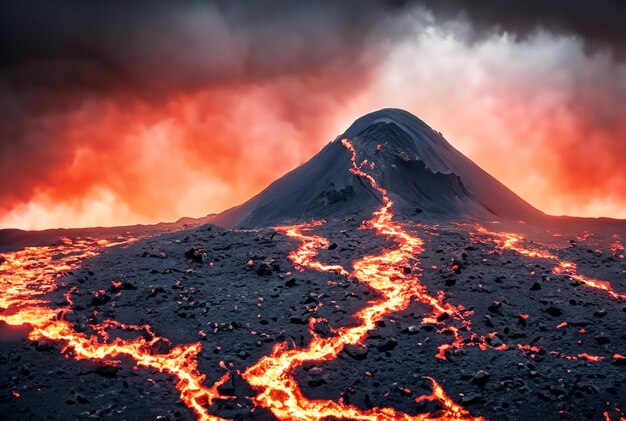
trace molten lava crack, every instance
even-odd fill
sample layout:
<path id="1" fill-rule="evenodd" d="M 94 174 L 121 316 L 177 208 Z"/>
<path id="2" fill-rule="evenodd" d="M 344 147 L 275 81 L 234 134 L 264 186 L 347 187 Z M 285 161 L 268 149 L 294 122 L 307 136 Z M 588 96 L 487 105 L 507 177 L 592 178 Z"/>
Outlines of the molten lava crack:
<path id="1" fill-rule="evenodd" d="M 168 354 L 157 354 L 152 351 L 153 344 L 167 339 L 155 336 L 149 326 L 125 325 L 109 319 L 100 325 L 91 325 L 97 335 L 91 336 L 75 330 L 71 323 L 61 317 L 70 309 L 52 309 L 42 296 L 56 289 L 57 278 L 65 272 L 75 268 L 85 259 L 98 255 L 102 247 L 120 244 L 111 244 L 104 241 L 80 240 L 73 241 L 65 240 L 59 245 L 46 247 L 30 247 L 18 252 L 3 254 L 4 261 L 0 267 L 0 305 L 2 309 L 0 320 L 12 326 L 29 325 L 33 328 L 28 336 L 30 340 L 36 341 L 44 339 L 62 344 L 62 351 L 66 356 L 79 360 L 101 361 L 110 364 L 117 364 L 116 357 L 126 357 L 132 359 L 138 367 L 152 368 L 175 376 L 181 400 L 194 411 L 200 420 L 218 420 L 222 419 L 208 413 L 206 407 L 218 396 L 217 387 L 226 380 L 226 375 L 210 388 L 204 385 L 205 375 L 198 371 L 197 357 L 202 345 L 196 343 L 174 347 Z M 101 342 L 109 340 L 108 329 L 118 329 L 147 332 L 149 340 L 141 336 L 132 340 L 115 339 L 110 342 Z"/>
<path id="2" fill-rule="evenodd" d="M 303 234 L 317 225 L 321 222 L 290 227 L 280 227 L 279 230 L 301 241 L 299 248 L 289 255 L 291 260 L 297 268 L 327 271 L 352 276 L 379 293 L 381 298 L 372 302 L 353 316 L 357 325 L 336 329 L 337 335 L 330 338 L 323 338 L 312 332 L 313 340 L 304 349 L 288 349 L 287 344 L 277 344 L 270 355 L 262 358 L 241 375 L 260 393 L 254 398 L 255 403 L 270 410 L 278 419 L 291 420 L 314 420 L 328 418 L 371 420 L 477 420 L 482 418 L 473 417 L 463 408 L 446 395 L 441 386 L 432 378 L 433 391 L 431 395 L 419 397 L 416 402 L 424 400 L 438 400 L 444 408 L 439 413 L 420 414 L 413 416 L 402 413 L 392 408 L 376 408 L 365 410 L 339 402 L 328 400 L 311 400 L 304 396 L 293 376 L 293 370 L 306 361 L 327 361 L 335 358 L 346 344 L 360 344 L 370 331 L 376 328 L 376 323 L 388 315 L 405 309 L 414 299 L 432 307 L 432 314 L 423 320 L 434 321 L 443 314 L 460 314 L 462 308 L 443 303 L 443 296 L 433 297 L 419 281 L 419 275 L 409 277 L 401 267 L 418 264 L 417 256 L 423 252 L 423 241 L 407 232 L 398 224 L 393 221 L 393 203 L 371 175 L 364 172 L 356 162 L 356 152 L 351 142 L 343 139 L 342 144 L 351 151 L 353 167 L 350 172 L 368 180 L 371 186 L 381 194 L 383 205 L 370 220 L 362 224 L 361 229 L 374 229 L 377 235 L 382 235 L 394 241 L 397 247 L 384 250 L 378 255 L 370 255 L 353 262 L 353 271 L 349 273 L 339 266 L 326 266 L 315 260 L 317 249 L 328 245 L 328 241 L 318 236 Z"/>
<path id="3" fill-rule="evenodd" d="M 602 291 L 606 293 L 614 299 L 622 300 L 626 300 L 626 294 L 617 293 L 612 287 L 610 282 L 595 279 L 584 276 L 577 273 L 577 267 L 575 263 L 567 261 L 562 261 L 554 254 L 549 251 L 536 248 L 525 247 L 523 244 L 524 238 L 523 234 L 504 232 L 496 232 L 490 231 L 477 223 L 473 228 L 479 233 L 489 237 L 496 244 L 499 249 L 511 250 L 521 255 L 533 258 L 539 258 L 556 261 L 557 265 L 552 270 L 553 273 L 559 275 L 567 275 L 572 279 L 590 288 Z"/>

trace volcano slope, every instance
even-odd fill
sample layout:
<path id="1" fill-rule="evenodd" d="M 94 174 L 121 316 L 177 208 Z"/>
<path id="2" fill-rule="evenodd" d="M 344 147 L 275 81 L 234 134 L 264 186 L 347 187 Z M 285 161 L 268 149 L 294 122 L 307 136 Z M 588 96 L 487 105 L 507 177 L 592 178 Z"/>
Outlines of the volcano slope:
<path id="1" fill-rule="evenodd" d="M 6 419 L 315 419 L 520 420 L 538 416 L 548 419 L 619 419 L 626 404 L 626 271 L 623 222 L 548 218 L 530 207 L 455 151 L 413 117 L 397 110 L 384 110 L 361 119 L 309 163 L 279 181 L 251 201 L 218 217 L 217 223 L 258 227 L 253 230 L 231 230 L 211 225 L 107 247 L 94 240 L 76 239 L 1 255 L 3 341 L 0 345 L 1 409 Z M 332 152 L 334 169 L 317 172 L 320 157 Z M 409 130 L 434 141 L 430 146 L 419 143 Z M 299 198 L 278 193 L 295 191 L 307 187 Z M 281 206 L 295 198 L 306 207 Z"/>
<path id="2" fill-rule="evenodd" d="M 350 139 L 358 150 L 359 163 L 365 162 L 369 172 L 380 186 L 388 191 L 390 199 L 394 201 L 396 214 L 405 214 L 414 220 L 447 218 L 472 217 L 483 219 L 496 216 L 533 221 L 540 221 L 545 215 L 531 206 L 456 150 L 438 133 L 410 113 L 397 109 L 383 109 L 359 118 L 341 135 L 325 147 L 309 161 L 282 177 L 249 201 L 217 216 L 212 222 L 225 227 L 252 228 L 275 225 L 290 219 L 300 221 L 304 218 L 332 218 L 348 213 L 375 209 L 381 202 L 380 196 L 367 180 L 351 173 L 351 155 L 342 143 L 342 139 Z"/>

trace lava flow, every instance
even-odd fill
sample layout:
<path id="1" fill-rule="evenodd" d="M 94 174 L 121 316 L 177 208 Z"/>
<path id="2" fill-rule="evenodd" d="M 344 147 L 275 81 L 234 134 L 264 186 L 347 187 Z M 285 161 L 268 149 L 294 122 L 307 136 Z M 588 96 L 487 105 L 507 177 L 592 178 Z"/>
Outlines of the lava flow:
<path id="1" fill-rule="evenodd" d="M 383 205 L 361 228 L 373 228 L 377 234 L 391 239 L 398 244 L 396 248 L 383 250 L 380 255 L 368 255 L 354 262 L 351 276 L 366 284 L 381 296 L 354 315 L 355 326 L 335 329 L 336 336 L 323 338 L 311 331 L 313 338 L 306 348 L 289 350 L 287 344 L 277 344 L 270 355 L 262 358 L 254 365 L 248 368 L 242 375 L 259 393 L 254 399 L 257 405 L 267 408 L 277 417 L 284 420 L 314 420 L 326 418 L 370 420 L 477 420 L 482 418 L 472 417 L 467 410 L 454 402 L 434 379 L 428 377 L 434 389 L 431 394 L 417 398 L 416 402 L 427 400 L 438 400 L 443 408 L 440 412 L 412 415 L 402 413 L 392 408 L 375 408 L 364 410 L 344 403 L 327 400 L 311 400 L 304 396 L 292 374 L 294 369 L 306 361 L 326 361 L 334 359 L 346 344 L 359 344 L 367 337 L 368 332 L 376 328 L 376 323 L 389 314 L 403 310 L 415 299 L 432 307 L 430 319 L 434 320 L 443 314 L 457 314 L 461 309 L 444 303 L 441 295 L 437 297 L 431 296 L 419 281 L 419 276 L 409 276 L 402 268 L 418 263 L 416 258 L 423 250 L 423 241 L 407 232 L 398 224 L 393 221 L 392 202 L 383 188 L 379 187 L 374 178 L 363 171 L 356 161 L 356 152 L 351 142 L 343 139 L 342 144 L 352 152 L 352 173 L 365 178 L 382 196 Z M 317 222 L 291 227 L 281 227 L 280 230 L 301 241 L 300 247 L 290 256 L 296 267 L 330 271 L 346 274 L 345 269 L 341 270 L 334 266 L 325 266 L 313 260 L 316 255 L 315 248 L 327 244 L 321 237 L 307 235 L 302 233 L 321 223 Z"/>
<path id="2" fill-rule="evenodd" d="M 318 253 L 318 249 L 329 247 L 329 241 L 323 237 L 311 235 L 304 235 L 301 231 L 309 230 L 315 227 L 322 225 L 324 221 L 315 221 L 311 223 L 292 226 L 283 226 L 275 227 L 276 231 L 284 233 L 289 236 L 301 240 L 301 244 L 300 248 L 291 252 L 288 257 L 296 267 L 304 267 L 315 270 L 327 272 L 335 272 L 345 276 L 350 275 L 341 265 L 326 265 L 316 260 L 314 260 Z"/>
<path id="3" fill-rule="evenodd" d="M 171 374 L 177 378 L 176 386 L 180 393 L 181 400 L 202 420 L 222 420 L 207 412 L 205 406 L 210 405 L 219 394 L 216 387 L 226 379 L 226 375 L 210 388 L 204 385 L 205 375 L 199 372 L 196 358 L 202 347 L 199 343 L 175 346 L 167 355 L 153 352 L 153 345 L 167 339 L 154 336 L 148 326 L 125 325 L 109 320 L 98 326 L 91 326 L 97 334 L 90 336 L 76 330 L 63 316 L 69 308 L 53 309 L 43 296 L 56 288 L 57 279 L 66 272 L 75 268 L 85 259 L 98 255 L 103 247 L 121 244 L 79 239 L 74 241 L 64 239 L 60 245 L 45 247 L 28 247 L 23 250 L 2 255 L 3 261 L 0 267 L 0 321 L 12 326 L 28 325 L 33 328 L 27 337 L 33 341 L 48 340 L 62 345 L 62 353 L 69 358 L 99 361 L 104 364 L 115 365 L 119 363 L 116 358 L 124 356 L 133 359 L 137 367 L 147 367 Z M 147 332 L 150 339 L 140 336 L 133 340 L 124 340 L 117 338 L 110 342 L 100 342 L 108 339 L 107 328 Z"/>
<path id="4" fill-rule="evenodd" d="M 610 282 L 591 278 L 581 275 L 577 273 L 577 266 L 574 262 L 566 261 L 562 261 L 554 254 L 549 251 L 543 250 L 536 248 L 531 248 L 523 246 L 524 237 L 522 234 L 506 232 L 494 232 L 489 230 L 478 224 L 473 227 L 479 233 L 488 236 L 491 240 L 495 242 L 498 248 L 513 251 L 521 255 L 533 258 L 541 258 L 556 261 L 557 265 L 551 271 L 556 275 L 567 275 L 572 279 L 588 287 L 605 292 L 614 299 L 622 300 L 626 300 L 626 294 L 617 293 L 613 288 Z"/>
<path id="5" fill-rule="evenodd" d="M 468 346 L 500 350 L 510 349 L 510 344 L 492 344 L 497 331 L 480 336 L 472 332 L 469 316 L 473 313 L 445 302 L 443 293 L 431 294 L 421 282 L 421 271 L 418 256 L 424 251 L 424 241 L 394 221 L 393 204 L 387 193 L 364 168 L 375 169 L 374 163 L 357 162 L 357 152 L 350 141 L 344 139 L 341 144 L 351 152 L 351 173 L 363 179 L 380 194 L 382 205 L 359 229 L 369 229 L 394 244 L 376 254 L 368 255 L 352 262 L 351 272 L 341 265 L 324 264 L 318 260 L 318 251 L 329 246 L 328 239 L 310 232 L 325 223 L 320 221 L 290 226 L 278 226 L 275 230 L 299 241 L 300 245 L 287 256 L 297 269 L 331 273 L 356 280 L 368 286 L 377 297 L 353 315 L 353 322 L 349 326 L 334 328 L 332 337 L 323 337 L 315 334 L 314 325 L 320 320 L 310 319 L 311 341 L 305 348 L 295 348 L 286 343 L 277 344 L 271 352 L 246 369 L 241 375 L 256 391 L 256 395 L 250 398 L 256 406 L 266 408 L 280 420 L 352 419 L 365 420 L 483 420 L 453 401 L 434 378 L 425 376 L 432 386 L 432 393 L 415 398 L 415 402 L 437 401 L 442 409 L 438 411 L 411 415 L 389 407 L 359 408 L 342 401 L 308 399 L 294 377 L 294 370 L 305 362 L 334 360 L 347 345 L 360 345 L 385 317 L 406 309 L 414 302 L 426 304 L 430 309 L 421 322 L 443 326 L 436 331 L 452 338 L 452 342 L 439 345 L 435 357 L 444 360 L 448 351 Z M 2 255 L 3 262 L 0 268 L 0 321 L 12 326 L 27 325 L 33 327 L 28 336 L 31 341 L 47 340 L 59 344 L 64 356 L 78 360 L 90 360 L 109 365 L 117 365 L 119 357 L 133 361 L 136 367 L 150 368 L 170 374 L 175 378 L 181 401 L 201 420 L 222 420 L 207 410 L 218 399 L 224 399 L 217 389 L 228 379 L 228 372 L 210 387 L 205 385 L 206 375 L 199 371 L 197 358 L 202 349 L 199 342 L 176 346 L 166 353 L 159 353 L 157 344 L 168 339 L 156 335 L 149 325 L 126 325 L 111 319 L 89 326 L 94 334 L 79 332 L 64 317 L 70 310 L 69 306 L 53 308 L 44 296 L 55 290 L 58 280 L 64 273 L 77 267 L 85 259 L 98 255 L 104 247 L 115 246 L 102 240 L 64 240 L 57 246 L 27 248 L 21 251 Z M 592 279 L 578 274 L 575 263 L 561 260 L 551 251 L 526 246 L 522 234 L 492 232 L 477 224 L 473 229 L 496 243 L 497 248 L 510 250 L 526 257 L 555 261 L 552 273 L 567 276 L 589 287 L 603 291 L 616 299 L 626 299 L 626 294 L 615 293 L 609 282 Z M 570 356 L 557 352 L 549 353 L 568 360 L 601 361 L 610 358 L 584 353 Z M 536 354 L 547 352 L 535 345 L 516 344 L 519 350 L 533 359 Z M 135 339 L 126 340 L 109 333 L 122 330 L 139 333 Z M 618 258 L 623 246 L 616 241 L 610 248 Z M 70 289 L 66 295 L 67 302 L 71 304 L 71 295 L 78 290 Z M 618 362 L 626 357 L 614 353 L 613 360 Z M 120 288 L 122 284 L 113 280 L 113 288 Z M 529 315 L 521 314 L 524 321 Z"/>

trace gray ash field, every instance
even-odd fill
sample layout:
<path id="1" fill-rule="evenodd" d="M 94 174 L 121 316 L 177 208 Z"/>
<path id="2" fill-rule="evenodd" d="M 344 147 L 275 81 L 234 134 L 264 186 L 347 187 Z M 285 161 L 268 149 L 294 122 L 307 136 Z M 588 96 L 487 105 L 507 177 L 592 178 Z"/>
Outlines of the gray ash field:
<path id="1" fill-rule="evenodd" d="M 398 110 L 386 110 L 357 121 L 345 136 L 354 139 L 354 156 L 336 141 L 308 163 L 277 182 L 248 203 L 216 217 L 211 225 L 151 237 L 132 243 L 99 250 L 71 267 L 62 265 L 82 248 L 34 248 L 3 255 L 3 303 L 0 350 L 0 409 L 4 419 L 260 419 L 323 419 L 524 420 L 539 417 L 548 420 L 619 419 L 626 404 L 626 265 L 623 242 L 626 226 L 623 221 L 546 217 L 489 177 L 446 143 L 417 143 L 407 126 L 425 129 Z M 56 290 L 35 291 L 48 301 L 30 302 L 27 287 L 10 297 L 24 298 L 26 305 L 7 299 L 9 281 L 19 282 L 19 260 L 44 251 L 63 276 L 52 278 Z M 165 367 L 168 359 L 192 344 L 201 344 L 184 362 L 198 362 L 196 368 Z M 182 391 L 185 372 L 202 381 L 202 395 Z M 37 318 L 26 310 L 47 308 L 54 317 Z M 363 321 L 359 315 L 377 305 L 384 310 Z M 286 371 L 273 371 L 282 357 L 294 364 Z M 321 177 L 322 159 L 331 162 L 334 170 Z M 137 354 L 112 355 L 114 344 Z M 422 182 L 399 184 L 397 173 Z M 354 329 L 372 323 L 355 342 Z M 19 322 L 28 317 L 39 337 Z M 426 131 L 426 142 L 438 135 Z"/>

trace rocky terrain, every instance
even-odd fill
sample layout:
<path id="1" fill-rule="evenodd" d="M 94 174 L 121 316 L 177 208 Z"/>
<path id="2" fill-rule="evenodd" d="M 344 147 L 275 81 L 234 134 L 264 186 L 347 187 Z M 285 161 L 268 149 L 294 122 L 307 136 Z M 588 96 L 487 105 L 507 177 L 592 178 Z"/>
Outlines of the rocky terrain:
<path id="1" fill-rule="evenodd" d="M 576 283 L 566 276 L 552 276 L 550 262 L 525 257 L 509 250 L 497 251 L 487 237 L 472 243 L 468 231 L 455 226 L 439 227 L 411 226 L 412 230 L 425 238 L 427 248 L 421 257 L 422 281 L 430 291 L 444 291 L 446 302 L 472 310 L 472 330 L 479 335 L 497 332 L 490 343 L 511 346 L 502 351 L 471 346 L 448 352 L 445 360 L 436 359 L 438 345 L 451 341 L 445 325 L 421 323 L 428 306 L 415 301 L 405 311 L 387 316 L 364 342 L 363 352 L 342 351 L 339 358 L 322 364 L 304 365 L 294 374 L 307 397 L 346 400 L 362 409 L 373 406 L 394 407 L 410 414 L 437 409 L 414 403 L 417 396 L 428 393 L 430 386 L 423 376 L 436 378 L 449 395 L 475 415 L 493 419 L 525 419 L 540 415 L 547 419 L 602 419 L 602 412 L 626 405 L 626 364 L 611 357 L 626 349 L 625 319 L 626 303 Z M 89 326 L 112 319 L 125 324 L 150 325 L 154 332 L 172 342 L 163 341 L 155 352 L 165 352 L 174 345 L 200 341 L 199 366 L 210 384 L 229 370 L 233 379 L 221 389 L 225 395 L 237 398 L 219 400 L 210 411 L 227 418 L 273 419 L 270 414 L 252 405 L 253 391 L 236 373 L 270 352 L 276 343 L 285 342 L 298 348 L 311 339 L 307 319 L 314 317 L 328 320 L 314 328 L 322 332 L 352 323 L 351 316 L 377 294 L 354 279 L 313 270 L 297 271 L 286 257 L 298 244 L 292 239 L 271 230 L 243 232 L 208 226 L 146 240 L 125 248 L 111 249 L 64 277 L 51 302 L 65 306 L 64 293 L 74 287 L 72 311 L 67 317 L 80 330 L 96 334 Z M 133 361 L 122 358 L 119 367 L 65 358 L 56 343 L 13 339 L 0 344 L 3 413 L 10 419 L 158 419 L 195 419 L 193 412 L 178 403 L 179 395 L 168 376 L 155 370 L 133 370 Z M 377 253 L 387 242 L 365 230 L 358 230 L 359 218 L 351 218 L 345 223 L 330 223 L 315 231 L 337 246 L 320 252 L 319 261 L 350 267 L 351 262 L 366 253 Z M 557 253 L 579 263 L 581 270 L 606 279 L 615 279 L 615 289 L 626 292 L 625 261 L 606 250 L 597 251 L 575 240 Z M 603 361 L 569 360 L 550 352 L 568 355 L 584 353 L 606 357 Z M 542 347 L 536 354 L 518 350 L 518 343 Z M 138 333 L 112 329 L 112 335 L 133 336 Z M 112 282 L 124 282 L 118 289 Z"/>
<path id="2" fill-rule="evenodd" d="M 141 239 L 118 238 L 119 245 L 81 237 L 4 253 L 0 267 L 0 406 L 4 419 L 203 419 L 305 419 L 432 420 L 621 419 L 626 403 L 626 269 L 623 221 L 547 217 L 532 208 L 445 143 L 416 144 L 410 142 L 439 142 L 443 139 L 401 113 L 386 111 L 356 122 L 347 133 L 352 140 L 335 141 L 321 154 L 334 170 L 321 180 L 316 165 L 307 164 L 279 181 L 248 203 L 215 217 L 215 222 L 230 226 L 256 226 L 252 229 L 231 229 L 207 225 Z M 285 206 L 294 196 L 271 195 L 304 189 L 298 207 Z M 499 190 L 488 195 L 480 188 L 481 180 Z M 495 206 L 505 196 L 509 202 Z"/>

